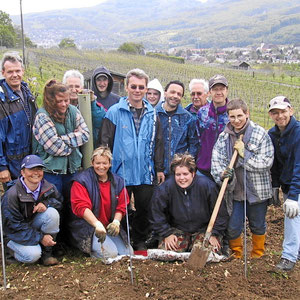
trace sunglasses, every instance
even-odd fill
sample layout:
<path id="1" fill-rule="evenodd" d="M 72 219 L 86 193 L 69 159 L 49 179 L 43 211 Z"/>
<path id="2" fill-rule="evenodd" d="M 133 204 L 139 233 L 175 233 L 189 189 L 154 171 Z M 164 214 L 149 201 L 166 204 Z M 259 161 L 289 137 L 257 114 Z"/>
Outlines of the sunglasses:
<path id="1" fill-rule="evenodd" d="M 144 85 L 131 85 L 130 88 L 134 90 L 138 89 L 142 91 L 143 90 L 146 88 Z"/>

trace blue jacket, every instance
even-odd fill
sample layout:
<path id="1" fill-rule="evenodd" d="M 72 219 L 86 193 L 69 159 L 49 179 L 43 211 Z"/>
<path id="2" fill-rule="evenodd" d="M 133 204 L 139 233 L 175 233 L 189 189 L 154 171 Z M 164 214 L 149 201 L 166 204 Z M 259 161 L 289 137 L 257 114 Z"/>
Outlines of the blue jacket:
<path id="1" fill-rule="evenodd" d="M 211 180 L 204 176 L 195 175 L 193 182 L 188 188 L 183 189 L 177 185 L 173 175 L 163 183 L 157 187 L 151 201 L 151 216 L 150 221 L 153 227 L 153 229 L 160 237 L 164 238 L 174 233 L 178 229 L 187 233 L 194 233 L 198 232 L 203 233 L 206 231 L 218 194 L 218 189 L 216 184 Z M 225 202 L 223 200 L 212 231 L 213 235 L 223 235 L 226 228 L 229 217 L 226 208 Z"/>
<path id="2" fill-rule="evenodd" d="M 99 144 L 109 146 L 112 150 L 113 155 L 112 166 L 112 172 L 117 174 L 126 180 L 126 186 L 135 186 L 143 184 L 153 184 L 155 172 L 163 171 L 162 161 L 163 153 L 163 143 L 162 143 L 158 119 L 151 104 L 144 100 L 145 109 L 144 114 L 141 118 L 140 127 L 138 135 L 136 134 L 136 130 L 132 114 L 127 103 L 126 97 L 122 97 L 119 102 L 111 107 L 107 112 L 103 122 L 100 134 L 100 140 Z"/>
<path id="3" fill-rule="evenodd" d="M 187 151 L 192 155 L 196 157 L 198 150 L 198 140 L 196 132 L 196 122 L 192 115 L 180 105 L 178 107 L 175 113 L 170 117 L 163 107 L 163 103 L 161 103 L 156 106 L 156 111 L 162 125 L 163 130 L 164 142 L 164 173 L 169 175 L 170 169 L 170 164 L 173 158 L 174 154 L 179 153 L 183 153 Z"/>
<path id="4" fill-rule="evenodd" d="M 24 105 L 19 96 L 9 86 L 3 78 L 0 82 L 0 171 L 9 169 L 12 179 L 16 179 L 20 174 L 20 168 L 22 159 L 27 155 L 31 153 L 31 145 L 32 127 L 34 118 L 37 108 L 34 98 L 25 82 L 21 82 L 21 91 L 23 92 L 25 103 L 29 104 L 27 110 L 24 109 Z"/>
<path id="5" fill-rule="evenodd" d="M 91 253 L 92 245 L 92 240 L 95 228 L 92 226 L 82 218 L 77 217 L 72 211 L 70 220 L 68 224 L 68 228 L 70 233 L 69 238 L 71 243 L 74 247 L 78 248 L 83 252 L 89 254 Z M 92 167 L 91 167 L 79 173 L 75 176 L 74 181 L 78 182 L 87 189 L 90 198 L 92 202 L 92 211 L 96 217 L 99 215 L 99 209 L 101 201 L 100 194 L 99 185 L 97 176 Z M 118 203 L 118 199 L 119 195 L 124 188 L 124 180 L 120 177 L 115 174 L 112 174 L 109 170 L 108 175 L 108 179 L 111 184 L 110 188 L 111 196 L 111 216 L 110 221 L 112 222 L 114 217 L 116 208 Z M 120 234 L 125 244 L 127 244 L 126 233 L 122 228 Z"/>
<path id="6" fill-rule="evenodd" d="M 275 150 L 275 156 L 273 165 L 271 169 L 272 181 L 272 187 L 281 187 L 283 192 L 288 195 L 289 199 L 297 201 L 300 193 L 300 122 L 295 119 L 295 117 L 291 117 L 291 119 L 288 125 L 285 130 L 281 133 L 279 129 L 276 125 L 269 130 L 269 134 L 272 140 Z"/>
<path id="7" fill-rule="evenodd" d="M 42 203 L 47 207 L 51 206 L 59 211 L 62 207 L 63 198 L 57 190 L 56 187 L 45 180 L 43 180 L 39 196 L 36 202 L 32 196 L 33 195 L 28 194 L 19 179 L 17 179 L 16 184 L 9 189 L 4 195 L 2 201 L 2 210 L 4 231 L 9 240 L 11 240 L 19 244 L 29 246 L 37 245 L 43 238 L 44 234 L 33 227 L 32 226 L 33 219 L 37 215 L 32 213 L 35 204 Z"/>

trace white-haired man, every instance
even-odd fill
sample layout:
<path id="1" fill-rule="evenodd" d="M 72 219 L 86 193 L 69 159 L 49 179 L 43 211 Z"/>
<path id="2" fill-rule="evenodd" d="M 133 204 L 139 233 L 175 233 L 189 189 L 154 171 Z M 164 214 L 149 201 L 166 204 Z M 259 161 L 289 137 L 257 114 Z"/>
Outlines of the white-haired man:
<path id="1" fill-rule="evenodd" d="M 189 84 L 189 89 L 192 102 L 185 109 L 191 113 L 196 119 L 197 117 L 197 113 L 200 108 L 208 103 L 207 99 L 209 95 L 209 87 L 208 83 L 209 82 L 204 79 L 192 79 Z"/>

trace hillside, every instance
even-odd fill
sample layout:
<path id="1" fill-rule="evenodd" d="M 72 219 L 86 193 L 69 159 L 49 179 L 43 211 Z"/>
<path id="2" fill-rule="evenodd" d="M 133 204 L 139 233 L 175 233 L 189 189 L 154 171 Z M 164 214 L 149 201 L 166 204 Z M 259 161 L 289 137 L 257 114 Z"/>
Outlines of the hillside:
<path id="1" fill-rule="evenodd" d="M 116 48 L 124 41 L 142 42 L 148 48 L 159 48 L 166 49 L 171 47 L 186 46 L 195 48 L 241 46 L 263 42 L 277 44 L 300 43 L 300 5 L 298 0 L 287 0 L 282 6 L 282 1 L 277 0 L 212 0 L 204 3 L 194 0 L 156 0 L 150 1 L 142 0 L 138 1 L 130 0 L 125 1 L 119 0 L 111 0 L 90 8 L 72 9 L 28 14 L 24 15 L 25 32 L 33 41 L 39 44 L 50 45 L 58 44 L 63 37 L 72 37 L 79 46 L 90 48 Z M 18 24 L 20 20 L 18 16 L 12 16 L 13 21 Z"/>

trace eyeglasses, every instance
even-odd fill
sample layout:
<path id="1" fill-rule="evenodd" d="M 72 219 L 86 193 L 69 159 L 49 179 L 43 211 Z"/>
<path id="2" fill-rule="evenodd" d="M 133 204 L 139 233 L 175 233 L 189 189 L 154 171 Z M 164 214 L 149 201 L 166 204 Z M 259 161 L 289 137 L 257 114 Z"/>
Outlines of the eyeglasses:
<path id="1" fill-rule="evenodd" d="M 194 95 L 200 96 L 204 93 L 200 92 L 193 92 L 192 91 L 191 96 L 196 96 Z"/>
<path id="2" fill-rule="evenodd" d="M 131 85 L 130 88 L 134 90 L 138 89 L 142 91 L 143 90 L 146 88 L 144 85 Z"/>

